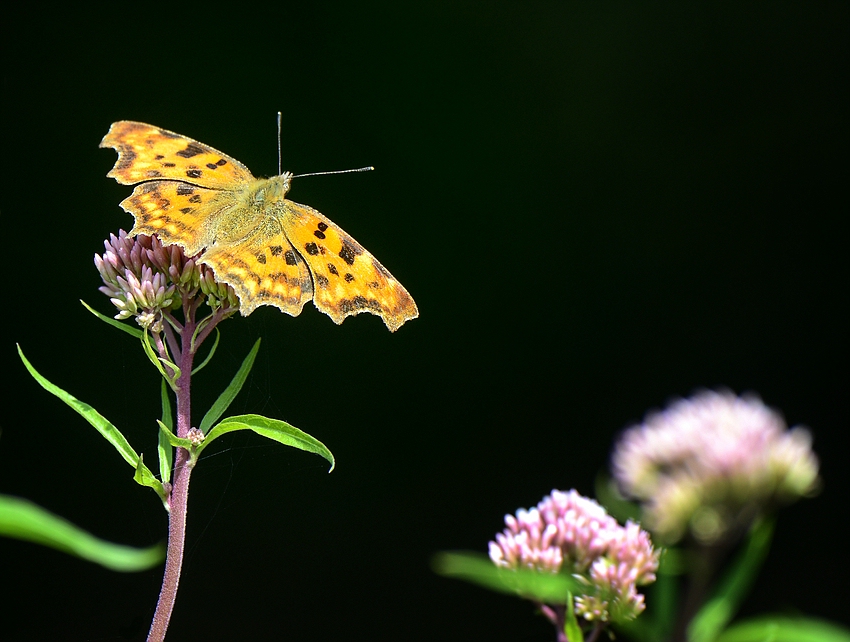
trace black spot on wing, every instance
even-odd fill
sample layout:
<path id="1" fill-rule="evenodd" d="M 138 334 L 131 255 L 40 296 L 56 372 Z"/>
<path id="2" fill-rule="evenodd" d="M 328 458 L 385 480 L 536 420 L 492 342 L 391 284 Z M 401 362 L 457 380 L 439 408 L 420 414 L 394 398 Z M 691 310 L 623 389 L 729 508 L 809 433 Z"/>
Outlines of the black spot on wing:
<path id="1" fill-rule="evenodd" d="M 205 150 L 196 143 L 193 142 L 188 144 L 186 148 L 175 153 L 179 156 L 183 158 L 191 158 L 194 156 L 205 153 Z"/>
<path id="2" fill-rule="evenodd" d="M 357 255 L 361 254 L 363 250 L 354 246 L 346 240 L 342 240 L 342 246 L 339 252 L 339 256 L 349 265 L 353 265 L 354 262 Z"/>

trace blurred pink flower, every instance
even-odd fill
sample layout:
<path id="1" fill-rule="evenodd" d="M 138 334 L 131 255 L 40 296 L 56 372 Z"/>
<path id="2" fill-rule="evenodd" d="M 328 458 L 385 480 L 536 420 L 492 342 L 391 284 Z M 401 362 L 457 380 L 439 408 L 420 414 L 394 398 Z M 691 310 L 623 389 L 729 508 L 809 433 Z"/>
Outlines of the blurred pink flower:
<path id="1" fill-rule="evenodd" d="M 616 444 L 612 459 L 613 475 L 624 494 L 642 502 L 646 527 L 667 542 L 676 542 L 689 530 L 699 542 L 710 544 L 747 527 L 754 518 L 781 503 L 789 502 L 816 489 L 818 482 L 818 462 L 812 450 L 810 433 L 800 426 L 788 430 L 780 414 L 766 406 L 755 396 L 739 397 L 730 392 L 707 391 L 674 403 L 664 411 L 649 415 L 643 424 L 626 430 Z"/>

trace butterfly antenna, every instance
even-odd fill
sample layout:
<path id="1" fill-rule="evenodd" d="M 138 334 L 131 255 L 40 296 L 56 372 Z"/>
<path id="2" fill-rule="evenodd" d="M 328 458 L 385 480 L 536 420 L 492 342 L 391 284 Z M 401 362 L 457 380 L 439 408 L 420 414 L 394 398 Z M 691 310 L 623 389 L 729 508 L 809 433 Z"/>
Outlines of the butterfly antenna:
<path id="1" fill-rule="evenodd" d="M 281 141 L 282 129 L 282 115 L 280 111 L 278 111 L 277 116 L 277 134 L 278 156 L 278 175 L 282 175 Z"/>
<path id="2" fill-rule="evenodd" d="M 371 171 L 375 169 L 373 166 L 368 166 L 360 168 L 344 170 L 330 171 L 319 172 L 309 173 L 292 176 L 292 178 L 297 178 L 309 176 L 327 175 Z"/>

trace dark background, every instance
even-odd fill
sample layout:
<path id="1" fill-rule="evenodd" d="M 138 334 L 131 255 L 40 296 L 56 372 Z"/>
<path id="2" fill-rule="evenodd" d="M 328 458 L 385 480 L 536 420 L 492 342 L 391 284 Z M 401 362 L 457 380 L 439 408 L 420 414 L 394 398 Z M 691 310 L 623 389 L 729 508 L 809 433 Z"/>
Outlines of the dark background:
<path id="1" fill-rule="evenodd" d="M 349 319 L 339 328 L 310 304 L 296 320 L 270 307 L 225 323 L 218 357 L 194 382 L 197 418 L 222 389 L 258 336 L 264 339 L 254 372 L 231 412 L 256 412 L 287 420 L 327 443 L 339 461 L 331 476 L 323 460 L 241 432 L 216 442 L 193 475 L 186 561 L 169 640 L 333 640 L 364 634 L 379 640 L 551 640 L 554 631 L 527 603 L 432 574 L 428 559 L 440 549 L 485 550 L 507 512 L 535 504 L 554 487 L 591 493 L 617 433 L 650 410 L 705 386 L 757 392 L 792 423 L 811 427 L 822 466 L 823 492 L 782 512 L 774 547 L 744 612 L 800 611 L 837 620 L 846 617 L 847 397 L 848 9 L 846 3 L 596 4 L 442 3 L 406 6 L 359 3 L 324 8 L 282 2 L 271 5 L 114 5 L 88 15 L 78 7 L 10 13 L 3 20 L 2 218 L 5 328 L 0 492 L 28 497 L 103 538 L 141 546 L 164 539 L 167 519 L 154 493 L 133 483 L 130 469 L 93 429 L 29 378 L 14 351 L 17 341 L 39 371 L 116 422 L 137 449 L 154 456 L 159 382 L 135 341 L 96 320 L 78 304 L 79 298 L 112 315 L 91 260 L 108 234 L 132 225 L 117 203 L 131 192 L 105 176 L 117 156 L 96 146 L 114 120 L 137 119 L 196 138 L 239 159 L 258 176 L 276 173 L 275 113 L 284 112 L 283 167 L 297 173 L 375 165 L 375 173 L 296 180 L 290 197 L 321 210 L 367 247 L 413 293 L 422 314 L 393 335 L 371 314 Z M 162 570 L 122 575 L 33 544 L 0 539 L 0 619 L 3 639 L 142 640 L 155 605 Z"/>

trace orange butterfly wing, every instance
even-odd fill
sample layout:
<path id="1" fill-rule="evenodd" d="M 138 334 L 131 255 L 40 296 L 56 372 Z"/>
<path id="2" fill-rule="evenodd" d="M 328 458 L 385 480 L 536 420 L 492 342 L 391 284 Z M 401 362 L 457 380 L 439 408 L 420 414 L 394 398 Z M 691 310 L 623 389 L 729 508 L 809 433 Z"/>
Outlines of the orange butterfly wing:
<path id="1" fill-rule="evenodd" d="M 368 312 L 381 316 L 388 328 L 393 332 L 408 320 L 418 317 L 417 306 L 405 288 L 364 248 L 338 226 L 313 208 L 284 199 L 281 222 L 287 237 L 309 266 L 313 278 L 314 288 L 313 297 L 316 307 L 327 314 L 339 325 L 347 316 Z"/>

